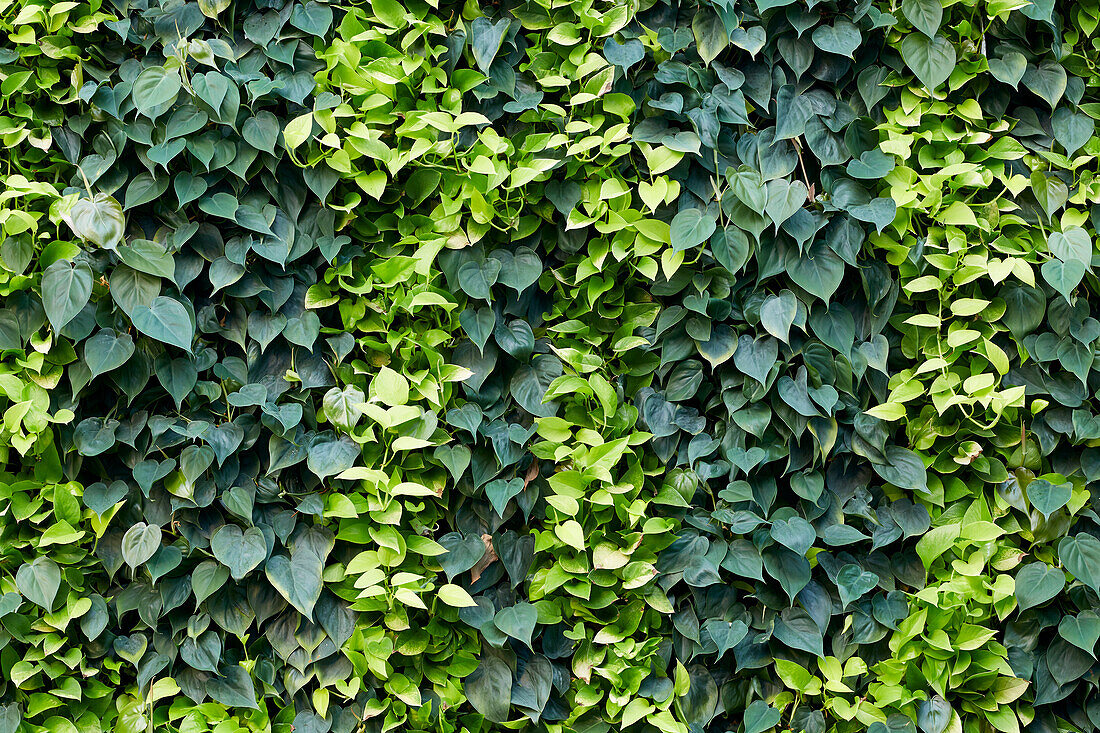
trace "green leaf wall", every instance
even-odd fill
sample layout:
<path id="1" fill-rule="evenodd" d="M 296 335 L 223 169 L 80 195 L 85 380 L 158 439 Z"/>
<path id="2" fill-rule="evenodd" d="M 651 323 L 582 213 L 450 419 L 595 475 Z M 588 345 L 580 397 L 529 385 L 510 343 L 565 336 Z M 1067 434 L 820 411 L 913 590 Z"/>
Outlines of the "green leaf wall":
<path id="1" fill-rule="evenodd" d="M 1100 7 L 1095 0 L 713 0 L 475 2 L 267 0 L 0 0 L 0 733 L 484 733 L 515 729 L 551 733 L 1090 733 L 1100 728 L 1100 506 L 1091 494 L 1100 476 L 1099 278 L 1093 270 L 1100 213 Z"/>

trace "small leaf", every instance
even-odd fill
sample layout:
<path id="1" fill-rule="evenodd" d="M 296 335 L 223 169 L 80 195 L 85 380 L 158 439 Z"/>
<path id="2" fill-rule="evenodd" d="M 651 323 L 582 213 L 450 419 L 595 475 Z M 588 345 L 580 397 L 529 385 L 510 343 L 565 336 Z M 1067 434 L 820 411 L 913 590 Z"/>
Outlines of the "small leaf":
<path id="1" fill-rule="evenodd" d="M 442 601 L 450 606 L 459 608 L 466 607 L 475 607 L 478 605 L 469 594 L 466 590 L 455 584 L 447 583 L 440 587 L 437 594 Z"/>
<path id="2" fill-rule="evenodd" d="M 288 150 L 293 150 L 308 140 L 312 132 L 313 118 L 313 112 L 307 112 L 297 117 L 288 123 L 284 129 L 283 134 L 284 143 Z"/>

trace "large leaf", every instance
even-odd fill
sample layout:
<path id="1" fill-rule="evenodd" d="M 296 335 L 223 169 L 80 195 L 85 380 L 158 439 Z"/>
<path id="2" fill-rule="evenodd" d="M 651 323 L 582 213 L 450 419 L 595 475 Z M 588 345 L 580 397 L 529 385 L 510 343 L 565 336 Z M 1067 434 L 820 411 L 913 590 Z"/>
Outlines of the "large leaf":
<path id="1" fill-rule="evenodd" d="M 1065 584 L 1065 578 L 1062 571 L 1041 562 L 1033 562 L 1022 567 L 1016 575 L 1016 597 L 1021 610 L 1042 604 L 1055 597 L 1063 588 Z"/>
<path id="2" fill-rule="evenodd" d="M 135 327 L 148 336 L 163 343 L 173 345 L 190 352 L 194 335 L 194 328 L 188 312 L 180 302 L 167 296 L 156 296 L 149 305 L 138 305 L 133 309 L 132 318 Z"/>
<path id="3" fill-rule="evenodd" d="M 16 587 L 23 596 L 47 611 L 51 610 L 61 583 L 61 572 L 59 566 L 52 560 L 46 557 L 38 557 L 33 560 L 20 566 L 15 577 Z"/>
<path id="4" fill-rule="evenodd" d="M 46 314 L 53 329 L 56 333 L 73 320 L 89 301 L 92 288 L 92 275 L 90 267 L 85 262 L 72 262 L 60 260 L 47 267 L 42 277 L 42 299 Z"/>
<path id="5" fill-rule="evenodd" d="M 508 719 L 512 685 L 512 673 L 507 664 L 496 656 L 483 655 L 477 667 L 464 682 L 465 691 L 471 705 L 487 719 L 493 722 L 503 722 Z"/>
<path id="6" fill-rule="evenodd" d="M 132 96 L 137 109 L 143 114 L 148 114 L 153 110 L 174 100 L 182 88 L 182 81 L 177 70 L 168 70 L 159 66 L 152 66 L 143 70 L 134 81 L 132 92 Z"/>
<path id="7" fill-rule="evenodd" d="M 928 37 L 922 34 L 907 34 L 901 44 L 901 55 L 906 64 L 928 90 L 934 90 L 946 81 L 954 69 L 956 61 L 956 53 L 953 45 L 943 36 Z"/>
<path id="8" fill-rule="evenodd" d="M 127 334 L 118 334 L 112 329 L 102 329 L 84 344 L 84 358 L 92 378 L 120 367 L 133 355 L 135 347 L 132 338 Z"/>
<path id="9" fill-rule="evenodd" d="M 107 194 L 97 193 L 88 198 L 81 198 L 74 203 L 68 214 L 67 220 L 70 226 L 78 237 L 99 247 L 113 250 L 122 242 L 125 224 L 125 218 L 122 207 L 117 200 Z"/>
<path id="10" fill-rule="evenodd" d="M 267 545 L 262 532 L 257 527 L 250 527 L 242 531 L 240 527 L 232 524 L 225 524 L 211 536 L 210 546 L 215 558 L 230 569 L 234 580 L 240 580 L 263 561 L 267 554 Z"/>
<path id="11" fill-rule="evenodd" d="M 941 24 L 943 13 L 941 0 L 903 0 L 901 9 L 904 16 L 914 27 L 930 38 L 934 38 Z"/>
<path id="12" fill-rule="evenodd" d="M 161 546 L 162 531 L 158 525 L 139 522 L 127 530 L 122 540 L 122 555 L 128 565 L 134 569 L 148 561 Z"/>
<path id="13" fill-rule="evenodd" d="M 683 251 L 704 243 L 714 232 L 716 228 L 716 219 L 705 211 L 695 208 L 689 208 L 678 213 L 672 221 L 670 233 L 672 246 L 675 251 Z"/>

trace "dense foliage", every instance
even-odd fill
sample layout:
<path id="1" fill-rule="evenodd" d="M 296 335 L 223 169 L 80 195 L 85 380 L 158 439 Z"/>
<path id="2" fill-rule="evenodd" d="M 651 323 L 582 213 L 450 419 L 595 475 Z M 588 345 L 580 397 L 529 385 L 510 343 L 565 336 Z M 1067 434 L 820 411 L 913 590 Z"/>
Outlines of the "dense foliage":
<path id="1" fill-rule="evenodd" d="M 1100 730 L 1100 515 L 1089 487 L 1100 478 L 1100 272 L 1092 270 L 1100 221 L 1100 6 L 1093 0 L 694 0 L 489 2 L 262 0 L 0 0 L 0 178 L 0 733 L 491 731 L 718 733 L 1050 733 Z"/>

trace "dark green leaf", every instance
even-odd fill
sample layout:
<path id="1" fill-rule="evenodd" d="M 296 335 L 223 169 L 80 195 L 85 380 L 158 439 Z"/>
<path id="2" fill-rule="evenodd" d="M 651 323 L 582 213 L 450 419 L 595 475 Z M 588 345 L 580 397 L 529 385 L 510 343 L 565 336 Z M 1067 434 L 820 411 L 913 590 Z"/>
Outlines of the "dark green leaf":
<path id="1" fill-rule="evenodd" d="M 133 309 L 132 318 L 135 327 L 148 336 L 163 343 L 173 345 L 190 352 L 194 333 L 192 322 L 186 310 L 180 302 L 167 296 L 156 296 L 150 305 L 138 305 Z"/>
<path id="2" fill-rule="evenodd" d="M 1063 572 L 1042 562 L 1034 562 L 1023 566 L 1018 572 L 1015 579 L 1016 591 L 1016 597 L 1021 611 L 1044 603 L 1055 597 L 1064 588 L 1065 580 Z"/>
<path id="3" fill-rule="evenodd" d="M 72 321 L 88 302 L 91 294 L 92 284 L 92 273 L 88 265 L 82 262 L 72 262 L 59 260 L 47 267 L 42 277 L 42 298 L 47 318 L 55 332 L 59 332 L 65 326 Z"/>
<path id="4" fill-rule="evenodd" d="M 907 65 L 927 89 L 934 90 L 946 81 L 954 69 L 956 62 L 956 53 L 953 45 L 941 35 L 931 38 L 922 34 L 907 34 L 901 44 L 901 55 Z"/>
<path id="5" fill-rule="evenodd" d="M 263 561 L 267 554 L 267 546 L 262 532 L 257 527 L 250 527 L 243 531 L 237 525 L 227 524 L 217 530 L 211 538 L 211 550 L 216 558 L 230 569 L 234 580 L 240 580 Z"/>

